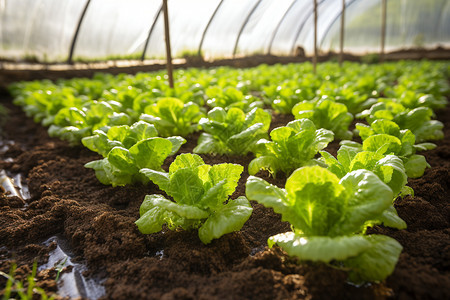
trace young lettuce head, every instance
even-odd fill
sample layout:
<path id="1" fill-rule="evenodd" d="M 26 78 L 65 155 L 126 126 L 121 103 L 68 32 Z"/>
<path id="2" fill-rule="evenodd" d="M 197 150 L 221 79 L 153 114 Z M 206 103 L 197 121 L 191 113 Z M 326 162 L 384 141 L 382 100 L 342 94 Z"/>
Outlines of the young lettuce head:
<path id="1" fill-rule="evenodd" d="M 276 213 L 281 214 L 283 221 L 287 221 L 292 225 L 293 231 L 270 237 L 268 242 L 270 247 L 276 244 L 284 249 L 288 254 L 303 260 L 320 261 L 328 263 L 337 262 L 349 269 L 350 280 L 354 282 L 383 280 L 392 272 L 398 259 L 402 246 L 392 238 L 381 235 L 363 235 L 364 225 L 369 221 L 375 219 L 391 206 L 393 195 L 392 190 L 373 173 L 367 170 L 358 170 L 350 172 L 341 179 L 327 169 L 316 166 L 299 168 L 288 178 L 285 189 L 278 188 L 257 177 L 250 176 L 246 185 L 246 194 L 248 199 L 257 201 L 268 207 L 272 207 Z"/>
<path id="2" fill-rule="evenodd" d="M 308 118 L 313 121 L 317 128 L 324 128 L 333 131 L 336 137 L 340 139 L 349 139 L 352 137 L 352 133 L 348 129 L 353 119 L 353 115 L 348 112 L 347 108 L 344 104 L 335 102 L 327 97 L 323 97 L 322 99 L 309 101 L 304 101 L 297 104 L 292 108 L 292 113 L 296 119 Z"/>
<path id="3" fill-rule="evenodd" d="M 147 195 L 140 209 L 140 217 L 136 222 L 140 231 L 145 234 L 155 233 L 161 230 L 164 223 L 172 230 L 179 228 L 187 230 L 197 228 L 200 239 L 205 245 L 225 234 L 240 230 L 252 213 L 252 208 L 248 200 L 243 196 L 233 200 L 229 198 L 237 186 L 243 167 L 239 165 L 226 163 L 211 166 L 204 163 L 200 156 L 193 154 L 179 154 L 170 166 L 168 173 L 143 168 L 140 172 L 156 184 L 174 201 L 167 199 L 161 195 Z"/>
<path id="4" fill-rule="evenodd" d="M 433 149 L 437 145 L 430 143 L 424 143 L 416 144 L 416 139 L 414 134 L 408 129 L 401 130 L 399 126 L 391 120 L 379 119 L 371 123 L 370 126 L 358 123 L 356 127 L 363 142 L 362 145 L 356 142 L 348 141 L 342 141 L 341 144 L 347 148 L 352 148 L 356 151 L 369 151 L 384 155 L 395 155 L 401 158 L 404 164 L 405 170 L 408 177 L 415 178 L 421 177 L 427 167 L 430 167 L 423 155 L 414 154 L 418 151 Z"/>
<path id="5" fill-rule="evenodd" d="M 253 108 L 250 112 L 246 113 L 240 109 L 235 107 L 231 108 L 227 111 L 221 107 L 217 107 L 208 112 L 207 118 L 202 118 L 199 123 L 205 132 L 201 134 L 197 146 L 193 151 L 196 153 L 207 153 L 237 155 L 242 154 L 244 155 L 253 150 L 256 144 L 260 139 L 267 138 L 267 132 L 270 126 L 271 120 L 271 115 L 267 112 L 260 108 Z"/>
<path id="6" fill-rule="evenodd" d="M 333 140 L 334 136 L 333 132 L 325 129 L 317 129 L 312 121 L 308 119 L 299 119 L 288 123 L 286 126 L 276 128 L 270 132 L 271 141 L 263 139 L 259 140 L 254 151 L 257 157 L 250 162 L 249 167 L 249 174 L 254 175 L 261 169 L 266 169 L 274 175 L 281 171 L 287 175 L 291 174 L 293 170 L 303 166 L 315 164 L 314 157 L 318 152 L 324 148 Z"/>

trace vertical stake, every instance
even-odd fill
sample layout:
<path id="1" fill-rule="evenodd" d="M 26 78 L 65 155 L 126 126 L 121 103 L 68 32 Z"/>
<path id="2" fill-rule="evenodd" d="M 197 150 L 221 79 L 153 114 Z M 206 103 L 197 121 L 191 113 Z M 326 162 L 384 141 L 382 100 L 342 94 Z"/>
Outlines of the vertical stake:
<path id="1" fill-rule="evenodd" d="M 169 81 L 169 85 L 172 89 L 174 87 L 173 76 L 173 72 L 172 59 L 170 41 L 169 23 L 168 12 L 167 0 L 163 0 L 164 23 L 165 34 L 166 50 L 167 69 Z"/>
<path id="2" fill-rule="evenodd" d="M 385 48 L 386 28 L 386 24 L 387 4 L 387 0 L 383 0 L 382 3 L 382 19 L 381 38 L 381 43 L 380 58 L 380 62 L 384 62 L 385 58 Z"/>
<path id="3" fill-rule="evenodd" d="M 342 65 L 344 58 L 344 35 L 345 17 L 345 8 L 346 8 L 345 4 L 345 0 L 342 0 L 342 8 L 341 19 L 340 38 L 340 47 L 339 62 L 339 66 L 342 67 Z"/>
<path id="4" fill-rule="evenodd" d="M 317 9 L 317 0 L 314 0 L 314 55 L 312 60 L 313 64 L 313 73 L 316 74 L 316 69 L 318 52 L 317 45 L 317 14 L 318 16 Z"/>

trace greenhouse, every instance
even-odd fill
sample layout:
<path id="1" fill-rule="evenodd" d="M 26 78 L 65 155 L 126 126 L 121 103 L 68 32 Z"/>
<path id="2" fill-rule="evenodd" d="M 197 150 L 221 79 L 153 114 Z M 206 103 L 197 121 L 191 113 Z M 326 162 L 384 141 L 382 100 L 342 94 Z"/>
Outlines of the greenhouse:
<path id="1" fill-rule="evenodd" d="M 450 107 L 450 0 L 213 0 L 0 0 L 0 296 L 10 299 L 450 299 L 449 259 L 450 255 Z"/>

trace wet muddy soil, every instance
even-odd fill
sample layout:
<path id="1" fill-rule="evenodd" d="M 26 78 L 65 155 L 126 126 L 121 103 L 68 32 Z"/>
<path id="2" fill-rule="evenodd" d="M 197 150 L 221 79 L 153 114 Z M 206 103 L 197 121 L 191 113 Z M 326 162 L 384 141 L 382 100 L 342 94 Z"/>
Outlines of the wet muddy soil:
<path id="1" fill-rule="evenodd" d="M 253 202 L 254 213 L 240 232 L 228 234 L 206 246 L 201 243 L 196 232 L 164 230 L 158 234 L 142 235 L 133 222 L 139 217 L 139 207 L 146 194 L 161 193 L 154 184 L 112 188 L 99 183 L 91 169 L 83 168 L 84 164 L 99 157 L 83 147 L 71 147 L 66 143 L 49 137 L 45 128 L 35 123 L 18 108 L 11 104 L 11 98 L 3 96 L 0 101 L 10 111 L 3 127 L 0 150 L 0 167 L 9 175 L 22 174 L 28 186 L 30 198 L 25 200 L 0 191 L 0 270 L 8 273 L 12 262 L 17 263 L 16 278 L 24 281 L 35 260 L 39 266 L 47 264 L 50 256 L 59 246 L 51 238 L 57 236 L 65 240 L 72 254 L 71 260 L 86 267 L 82 274 L 86 279 L 96 281 L 104 287 L 103 299 L 390 299 L 450 299 L 450 179 L 450 108 L 439 112 L 437 118 L 445 123 L 445 139 L 437 142 L 438 148 L 423 153 L 432 167 L 422 178 L 409 180 L 409 184 L 415 191 L 415 195 L 396 200 L 395 205 L 399 214 L 409 226 L 406 230 L 396 230 L 378 226 L 370 231 L 389 235 L 401 243 L 404 248 L 394 272 L 386 281 L 357 287 L 346 282 L 346 273 L 322 264 L 298 263 L 278 249 L 268 249 L 266 241 L 269 236 L 289 230 L 289 225 L 281 221 L 277 213 Z M 50 294 L 61 293 L 60 283 L 55 281 L 58 272 L 56 268 L 41 268 L 36 277 L 38 285 Z M 231 162 L 247 166 L 253 156 L 234 157 L 202 155 L 207 164 Z M 180 152 L 191 152 L 199 135 L 192 135 Z M 245 169 L 234 197 L 244 195 L 244 184 L 248 176 Z M 261 177 L 280 186 L 284 186 L 285 178 L 270 179 L 265 173 Z M 274 117 L 277 126 L 285 124 L 292 119 L 279 115 Z M 73 272 L 73 267 L 67 266 L 62 268 L 62 274 Z M 328 148 L 334 154 L 338 145 L 335 141 Z M 0 289 L 5 286 L 6 279 L 0 277 Z M 165 169 L 174 158 L 165 162 Z"/>

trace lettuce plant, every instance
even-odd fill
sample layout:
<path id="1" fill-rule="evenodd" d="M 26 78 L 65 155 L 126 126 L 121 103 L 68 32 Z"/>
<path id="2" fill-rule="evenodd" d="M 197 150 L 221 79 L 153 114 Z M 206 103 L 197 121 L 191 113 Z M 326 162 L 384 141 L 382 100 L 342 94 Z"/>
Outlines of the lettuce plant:
<path id="1" fill-rule="evenodd" d="M 100 154 L 105 158 L 87 163 L 84 167 L 94 169 L 96 176 L 102 184 L 117 186 L 121 186 L 139 181 L 144 183 L 148 181 L 139 171 L 144 168 L 148 168 L 161 171 L 161 167 L 167 157 L 175 154 L 186 140 L 181 137 L 175 137 L 163 138 L 157 137 L 157 131 L 153 125 L 141 121 L 129 126 L 115 126 L 110 128 L 106 133 L 97 129 L 94 136 L 87 137 L 82 140 L 83 144 L 91 150 Z"/>
<path id="2" fill-rule="evenodd" d="M 96 129 L 105 129 L 109 126 L 119 125 L 123 125 L 131 123 L 130 117 L 124 113 L 118 113 L 112 105 L 115 104 L 103 101 L 93 101 L 88 103 L 83 108 L 71 107 L 67 107 L 60 110 L 54 117 L 48 130 L 50 136 L 59 138 L 68 141 L 72 144 L 78 144 L 83 137 L 90 136 Z"/>
<path id="3" fill-rule="evenodd" d="M 221 107 L 217 107 L 208 112 L 207 118 L 202 118 L 199 123 L 205 132 L 201 134 L 197 146 L 192 150 L 196 153 L 203 153 L 226 154 L 231 155 L 246 154 L 252 151 L 258 141 L 263 138 L 267 138 L 267 132 L 270 126 L 271 119 L 271 115 L 260 108 L 255 108 L 246 114 L 240 108 L 231 108 L 227 111 Z"/>
<path id="4" fill-rule="evenodd" d="M 393 190 L 394 200 L 398 195 L 413 194 L 413 190 L 406 186 L 407 180 L 406 172 L 401 159 L 394 155 L 384 155 L 373 152 L 367 151 L 358 152 L 353 149 L 343 147 L 338 150 L 337 159 L 326 151 L 320 151 L 322 156 L 321 158 L 327 165 L 328 170 L 335 174 L 339 178 L 343 178 L 346 174 L 356 170 L 363 169 L 371 171 L 375 174 L 386 184 Z M 374 223 L 382 223 L 387 226 L 399 229 L 406 229 L 406 224 L 398 215 L 395 208 L 392 204 L 389 209 L 385 210 L 381 216 Z"/>
<path id="5" fill-rule="evenodd" d="M 315 95 L 314 89 L 310 87 L 303 86 L 303 88 L 299 88 L 299 83 L 295 81 L 286 81 L 280 85 L 275 84 L 262 87 L 263 91 L 263 96 L 266 100 L 271 106 L 274 110 L 280 113 L 287 114 L 291 113 L 293 107 L 298 103 L 306 99 L 312 99 Z"/>
<path id="6" fill-rule="evenodd" d="M 205 93 L 208 98 L 207 102 L 208 106 L 213 107 L 218 107 L 227 108 L 236 107 L 241 109 L 247 112 L 251 110 L 256 107 L 263 107 L 263 102 L 257 98 L 250 95 L 246 95 L 236 88 L 230 87 L 224 89 L 218 86 L 209 86 L 205 91 Z"/>
<path id="7" fill-rule="evenodd" d="M 47 80 L 42 81 L 36 81 L 27 83 L 21 82 L 13 84 L 9 88 L 10 92 L 15 96 L 14 104 L 22 106 L 23 109 L 28 116 L 33 118 L 35 122 L 46 122 L 45 126 L 50 125 L 52 119 L 61 109 L 74 106 L 75 107 L 81 107 L 85 99 L 81 97 L 75 97 L 73 88 L 59 88 Z"/>
<path id="8" fill-rule="evenodd" d="M 356 127 L 363 142 L 362 145 L 356 142 L 343 141 L 342 144 L 346 147 L 354 148 L 359 151 L 369 151 L 384 155 L 392 154 L 401 158 L 403 162 L 408 177 L 415 178 L 421 177 L 425 171 L 426 167 L 430 167 L 424 156 L 415 154 L 417 151 L 433 149 L 437 145 L 430 143 L 415 144 L 415 135 L 408 129 L 401 130 L 397 124 L 388 120 L 379 119 L 373 122 L 370 126 L 358 123 Z"/>
<path id="9" fill-rule="evenodd" d="M 140 231 L 145 234 L 154 233 L 160 231 L 165 223 L 172 230 L 180 228 L 186 230 L 198 228 L 198 234 L 201 241 L 207 244 L 225 234 L 240 230 L 252 213 L 252 208 L 248 200 L 242 196 L 234 200 L 228 198 L 237 186 L 243 167 L 239 165 L 226 163 L 211 166 L 204 163 L 200 156 L 193 154 L 179 154 L 169 168 L 169 172 L 161 172 L 150 169 L 142 169 L 141 173 L 156 184 L 174 200 L 172 201 L 161 195 L 147 195 L 140 208 L 140 217 L 136 222 Z"/>
<path id="10" fill-rule="evenodd" d="M 370 109 L 364 111 L 356 117 L 365 118 L 368 123 L 371 123 L 378 119 L 384 119 L 393 121 L 402 129 L 409 129 L 416 137 L 416 142 L 421 142 L 429 140 L 438 140 L 444 138 L 443 127 L 443 123 L 437 120 L 432 120 L 433 112 L 429 107 L 420 107 L 412 109 L 408 109 L 398 103 L 386 99 L 385 101 L 374 104 Z"/>
<path id="11" fill-rule="evenodd" d="M 298 119 L 307 118 L 313 121 L 317 128 L 324 128 L 333 131 L 336 137 L 340 139 L 351 139 L 352 135 L 351 131 L 348 130 L 349 126 L 353 119 L 353 115 L 347 111 L 347 107 L 343 104 L 335 102 L 325 97 L 319 100 L 307 101 L 300 102 L 293 107 L 292 112 L 295 118 Z"/>
<path id="12" fill-rule="evenodd" d="M 308 119 L 301 119 L 290 122 L 284 127 L 278 127 L 270 132 L 271 141 L 263 139 L 258 142 L 254 152 L 257 157 L 250 162 L 249 167 L 249 173 L 252 175 L 256 174 L 260 169 L 266 169 L 272 174 L 276 175 L 276 173 L 281 171 L 287 175 L 291 174 L 293 170 L 306 165 L 314 164 L 313 158 L 318 152 L 324 148 L 333 140 L 334 136 L 333 132 L 325 129 L 317 129 L 312 121 Z"/>
<path id="13" fill-rule="evenodd" d="M 426 94 L 418 92 L 411 90 L 407 86 L 403 87 L 398 85 L 393 88 L 396 90 L 396 94 L 387 94 L 406 107 L 413 109 L 417 107 L 428 107 L 432 109 L 440 109 L 445 107 L 449 103 L 445 96 L 441 95 L 437 96 L 430 94 Z M 404 89 L 402 93 L 398 91 Z"/>
<path id="14" fill-rule="evenodd" d="M 293 231 L 275 235 L 268 239 L 269 248 L 276 244 L 285 250 L 289 255 L 294 256 L 302 260 L 319 261 L 341 266 L 349 270 L 349 279 L 354 282 L 383 280 L 393 271 L 402 247 L 397 241 L 389 237 L 381 235 L 363 235 L 365 224 L 378 217 L 391 206 L 393 194 L 391 189 L 379 179 L 377 175 L 367 170 L 358 170 L 350 172 L 341 179 L 327 169 L 316 166 L 299 168 L 287 179 L 285 189 L 278 188 L 257 177 L 251 176 L 247 179 L 246 192 L 248 199 L 257 201 L 266 206 L 273 208 L 275 212 L 281 214 L 283 221 L 288 221 L 292 227 Z"/>
<path id="15" fill-rule="evenodd" d="M 176 98 L 161 98 L 155 103 L 146 107 L 144 111 L 145 113 L 141 115 L 140 119 L 150 123 L 154 124 L 160 135 L 165 137 L 178 135 L 182 136 L 186 136 L 199 129 L 198 122 L 203 115 L 204 115 L 199 106 L 192 102 L 184 103 L 180 100 Z"/>
<path id="16" fill-rule="evenodd" d="M 82 139 L 82 144 L 90 150 L 98 153 L 104 157 L 106 157 L 112 148 L 119 146 L 128 149 L 140 141 L 150 138 L 158 137 L 158 132 L 153 124 L 142 121 L 138 121 L 130 126 L 126 125 L 114 126 L 110 127 L 106 132 L 101 130 L 96 130 L 93 135 Z M 186 141 L 183 137 L 176 136 L 165 138 L 172 143 L 173 148 L 169 155 L 175 154 Z"/>

